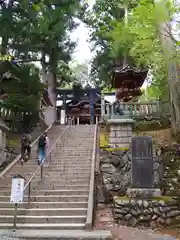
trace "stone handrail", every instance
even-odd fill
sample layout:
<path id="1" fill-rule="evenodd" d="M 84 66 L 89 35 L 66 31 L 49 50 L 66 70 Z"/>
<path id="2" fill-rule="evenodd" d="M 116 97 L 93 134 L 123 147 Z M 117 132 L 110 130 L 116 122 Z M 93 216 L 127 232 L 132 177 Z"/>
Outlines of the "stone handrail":
<path id="1" fill-rule="evenodd" d="M 95 178 L 95 174 L 96 158 L 97 140 L 97 134 L 98 126 L 96 123 L 94 133 L 93 147 L 92 156 L 91 168 L 90 181 L 89 193 L 88 200 L 87 218 L 86 221 L 86 228 L 87 230 L 91 230 L 92 228 L 93 218 L 94 200 L 94 196 L 95 188 L 94 184 Z"/>
<path id="2" fill-rule="evenodd" d="M 113 105 L 109 103 L 106 103 L 105 108 L 105 117 L 110 118 L 115 118 L 119 115 L 119 118 L 123 118 L 130 117 L 134 118 L 145 117 L 152 117 L 167 116 L 167 118 L 170 114 L 170 112 L 169 103 L 167 102 L 154 101 L 154 102 L 133 103 L 120 103 L 116 105 L 116 107 L 118 106 L 122 111 L 124 114 L 116 114 L 113 108 Z"/>

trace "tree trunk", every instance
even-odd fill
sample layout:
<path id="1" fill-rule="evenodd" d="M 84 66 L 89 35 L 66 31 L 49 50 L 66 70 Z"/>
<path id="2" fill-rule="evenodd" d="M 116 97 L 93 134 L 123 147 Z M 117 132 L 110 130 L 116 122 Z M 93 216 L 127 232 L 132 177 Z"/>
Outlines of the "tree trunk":
<path id="1" fill-rule="evenodd" d="M 167 21 L 168 22 L 161 23 L 157 23 L 159 24 L 160 36 L 161 41 L 164 54 L 165 61 L 167 66 L 168 76 L 169 93 L 170 101 L 171 120 L 171 124 L 173 135 L 177 137 L 180 133 L 180 97 L 177 90 L 177 84 L 180 80 L 177 73 L 177 62 L 173 55 L 173 54 L 175 50 L 175 43 L 171 36 L 171 34 L 167 34 L 171 31 L 171 23 Z M 169 13 L 167 9 L 165 4 L 166 0 L 160 1 L 155 1 L 158 7 L 158 4 L 161 4 L 161 9 L 164 5 L 164 10 L 167 15 L 167 20 L 169 17 Z"/>
<path id="2" fill-rule="evenodd" d="M 43 53 L 42 60 L 43 73 L 42 74 L 43 81 L 46 85 L 47 83 L 48 91 L 48 96 L 53 108 L 53 110 L 49 112 L 51 112 L 51 119 L 53 124 L 55 122 L 57 118 L 56 109 L 56 98 L 57 100 L 56 91 L 56 82 L 57 84 L 56 77 L 56 73 L 57 61 L 53 54 L 53 52 L 51 56 L 50 55 L 50 60 L 48 66 L 49 64 L 49 68 L 48 70 L 46 69 L 47 65 L 45 62 L 45 53 Z M 49 111 L 49 109 L 46 110 Z"/>

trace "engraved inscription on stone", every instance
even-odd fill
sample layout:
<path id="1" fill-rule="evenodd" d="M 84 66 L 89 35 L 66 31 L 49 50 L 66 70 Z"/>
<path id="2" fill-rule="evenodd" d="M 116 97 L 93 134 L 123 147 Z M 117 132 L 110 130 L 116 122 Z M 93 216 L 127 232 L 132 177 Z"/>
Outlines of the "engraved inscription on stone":
<path id="1" fill-rule="evenodd" d="M 133 137 L 132 140 L 132 187 L 137 188 L 152 188 L 153 186 L 153 180 L 154 176 L 153 169 L 153 160 L 152 141 L 152 137 L 145 136 L 143 137 Z"/>

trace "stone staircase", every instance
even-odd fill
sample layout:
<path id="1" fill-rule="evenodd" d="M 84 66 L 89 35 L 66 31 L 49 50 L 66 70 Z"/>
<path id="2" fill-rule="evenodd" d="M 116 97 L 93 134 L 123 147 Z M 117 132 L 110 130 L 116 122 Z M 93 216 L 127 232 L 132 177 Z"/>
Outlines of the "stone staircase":
<path id="1" fill-rule="evenodd" d="M 88 205 L 91 170 L 91 164 L 93 152 L 94 138 L 96 127 L 93 125 L 80 125 L 78 126 L 69 126 L 62 135 L 62 139 L 58 142 L 51 155 L 51 161 L 49 160 L 44 164 L 43 177 L 43 181 L 40 181 L 40 173 L 38 172 L 36 176 L 32 181 L 31 186 L 31 196 L 29 204 L 28 202 L 28 189 L 25 191 L 24 202 L 18 206 L 17 215 L 17 229 L 59 229 L 85 229 L 86 226 Z M 13 176 L 18 173 L 25 177 L 27 181 L 37 168 L 37 146 L 34 146 L 32 153 L 32 158 L 27 163 L 22 166 L 18 163 L 3 177 L 0 180 L 0 229 L 8 229 L 13 227 L 14 207 L 10 202 L 11 181 Z M 53 126 L 48 133 L 51 145 L 55 141 L 64 130 L 65 126 Z"/>

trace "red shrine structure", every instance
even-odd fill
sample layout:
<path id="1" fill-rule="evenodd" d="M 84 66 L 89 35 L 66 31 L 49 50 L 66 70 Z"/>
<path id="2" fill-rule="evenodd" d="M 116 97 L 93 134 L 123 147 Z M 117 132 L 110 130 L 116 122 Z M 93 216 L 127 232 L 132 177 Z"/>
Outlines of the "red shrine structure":
<path id="1" fill-rule="evenodd" d="M 128 64 L 124 65 L 122 61 L 116 61 L 114 66 L 113 69 L 113 75 L 112 84 L 111 82 L 112 88 L 117 88 L 116 95 L 117 100 L 123 100 L 124 102 L 133 101 L 137 101 L 138 97 L 142 94 L 140 89 L 142 86 L 146 78 L 148 73 L 148 69 L 135 67 L 135 66 Z"/>

